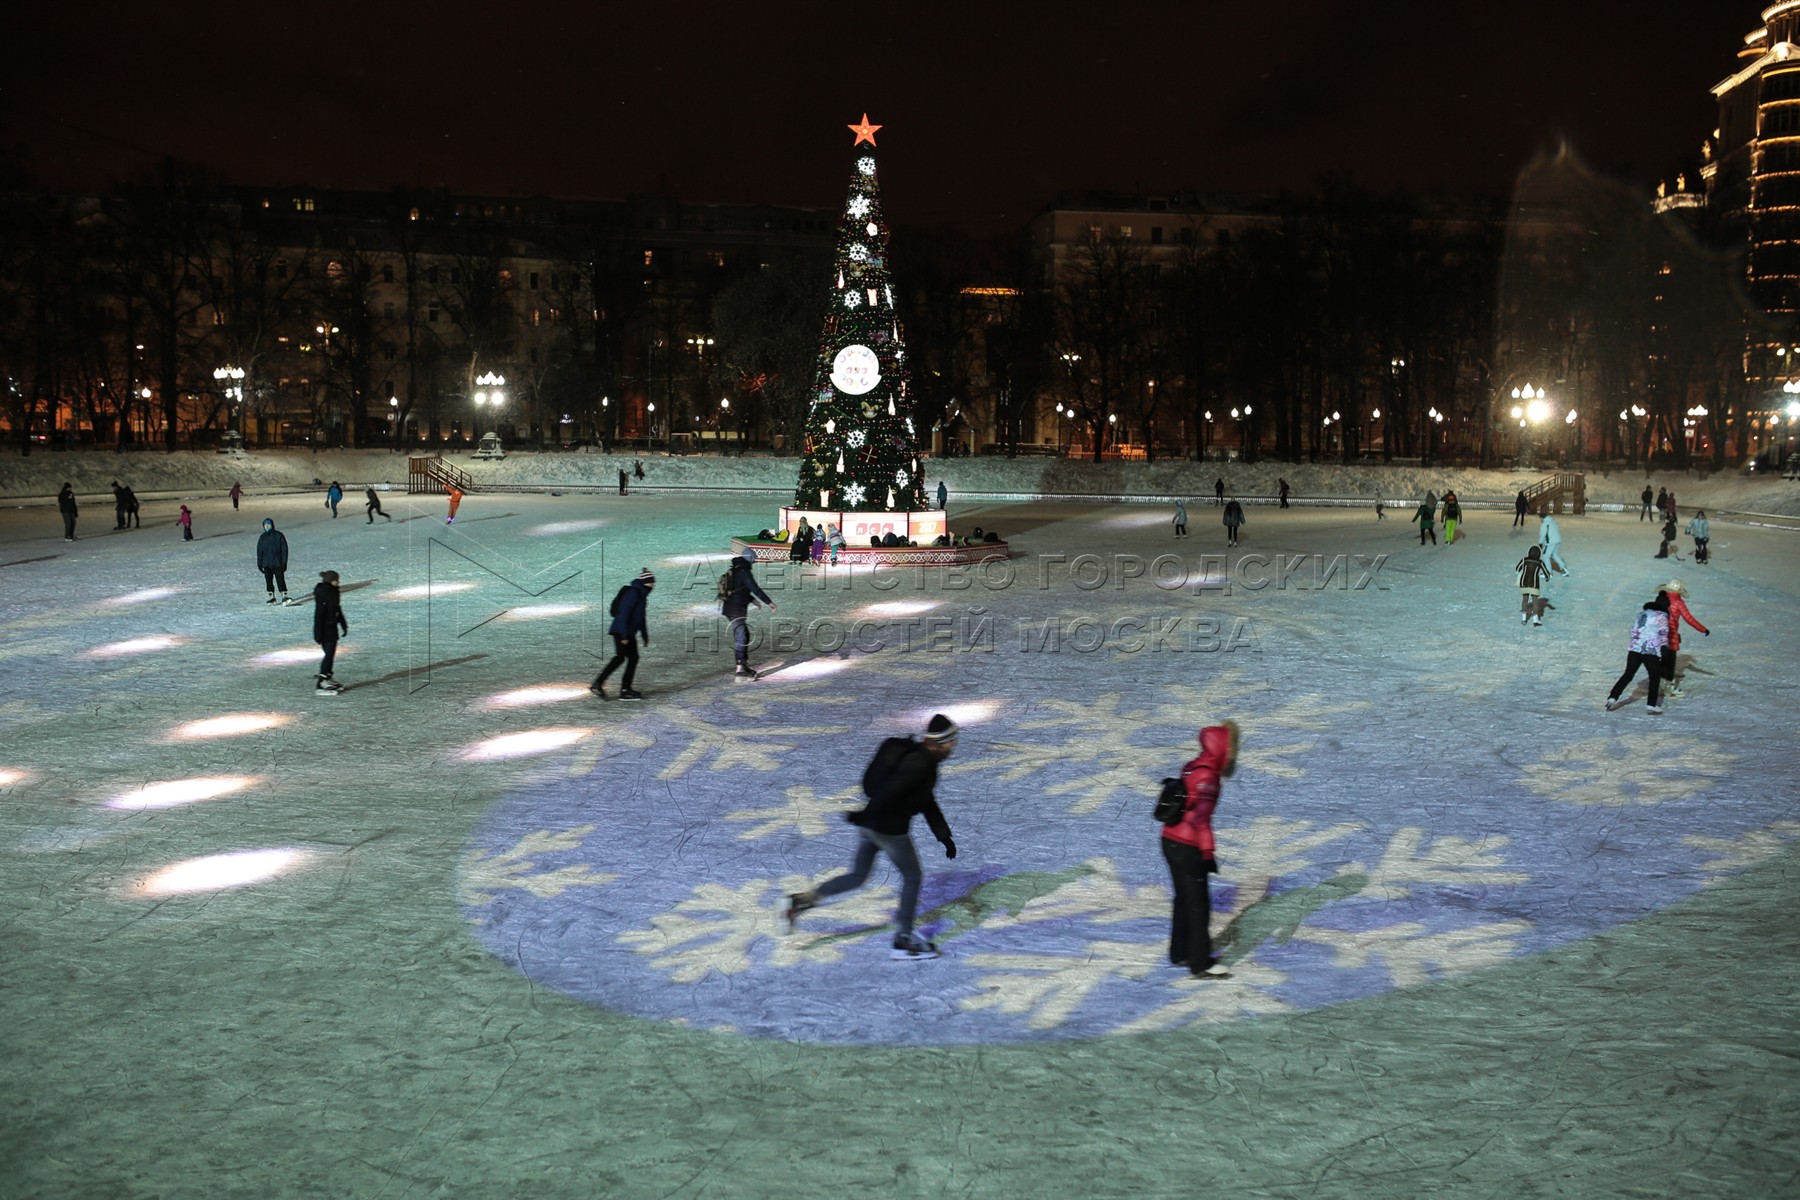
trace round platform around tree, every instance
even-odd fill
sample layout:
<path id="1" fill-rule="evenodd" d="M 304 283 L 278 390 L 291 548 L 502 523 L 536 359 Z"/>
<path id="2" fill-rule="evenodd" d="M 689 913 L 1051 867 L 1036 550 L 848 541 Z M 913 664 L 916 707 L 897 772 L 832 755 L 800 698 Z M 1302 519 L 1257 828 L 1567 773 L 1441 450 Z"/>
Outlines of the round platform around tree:
<path id="1" fill-rule="evenodd" d="M 880 546 L 847 544 L 838 554 L 839 565 L 852 564 L 898 566 L 957 565 L 1006 560 L 1011 555 L 1008 543 L 1001 541 L 961 545 Z M 759 540 L 754 538 L 732 537 L 732 554 L 754 553 L 759 562 L 787 562 L 792 548 L 791 543 Z M 824 561 L 830 561 L 828 550 Z"/>

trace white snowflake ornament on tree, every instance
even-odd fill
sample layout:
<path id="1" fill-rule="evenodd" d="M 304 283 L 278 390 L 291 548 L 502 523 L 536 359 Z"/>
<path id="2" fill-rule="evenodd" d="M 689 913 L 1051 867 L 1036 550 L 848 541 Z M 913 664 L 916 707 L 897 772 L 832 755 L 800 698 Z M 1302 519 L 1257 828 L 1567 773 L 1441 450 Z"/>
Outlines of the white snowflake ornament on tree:
<path id="1" fill-rule="evenodd" d="M 866 438 L 866 434 L 861 429 L 849 431 L 846 435 L 845 441 L 852 448 L 860 448 L 865 444 Z"/>
<path id="2" fill-rule="evenodd" d="M 869 213 L 871 206 L 869 199 L 865 196 L 859 195 L 853 197 L 848 204 L 847 211 L 852 218 L 863 218 Z"/>
<path id="3" fill-rule="evenodd" d="M 859 243 L 849 247 L 848 254 L 853 261 L 862 262 L 867 260 L 868 256 L 868 251 L 866 246 Z"/>
<path id="4" fill-rule="evenodd" d="M 844 488 L 843 497 L 846 507 L 855 508 L 862 504 L 866 495 L 865 490 L 860 483 L 853 483 Z"/>

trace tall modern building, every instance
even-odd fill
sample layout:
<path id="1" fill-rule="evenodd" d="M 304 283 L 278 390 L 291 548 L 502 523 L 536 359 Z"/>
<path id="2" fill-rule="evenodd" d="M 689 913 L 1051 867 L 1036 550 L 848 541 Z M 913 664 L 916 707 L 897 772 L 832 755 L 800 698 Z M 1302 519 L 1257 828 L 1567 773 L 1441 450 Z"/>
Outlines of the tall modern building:
<path id="1" fill-rule="evenodd" d="M 1772 319 L 1766 331 L 1749 339 L 1745 374 L 1751 389 L 1775 390 L 1800 376 L 1800 184 L 1800 0 L 1785 0 L 1762 9 L 1762 25 L 1746 35 L 1738 54 L 1738 70 L 1712 88 L 1719 104 L 1719 125 L 1705 147 L 1702 173 L 1708 206 L 1730 227 L 1741 228 L 1748 247 L 1747 270 L 1750 293 L 1757 307 Z"/>

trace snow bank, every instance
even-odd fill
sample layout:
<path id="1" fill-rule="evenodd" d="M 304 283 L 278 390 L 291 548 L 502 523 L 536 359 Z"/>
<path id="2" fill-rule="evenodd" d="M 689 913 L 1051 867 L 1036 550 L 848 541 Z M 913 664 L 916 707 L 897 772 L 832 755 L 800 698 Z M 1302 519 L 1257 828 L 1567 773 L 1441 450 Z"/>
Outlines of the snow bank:
<path id="1" fill-rule="evenodd" d="M 1454 488 L 1465 504 L 1510 506 L 1514 494 L 1551 472 L 1315 463 L 1093 462 L 1042 458 L 967 458 L 928 461 L 925 468 L 928 489 L 944 480 L 952 500 L 1045 495 L 1155 501 L 1184 497 L 1191 503 L 1211 500 L 1215 480 L 1224 478 L 1228 493 L 1250 502 L 1273 502 L 1280 477 L 1288 480 L 1296 503 L 1373 501 L 1377 495 L 1396 505 Z M 40 502 L 52 498 L 66 480 L 91 503 L 110 503 L 110 485 L 116 479 L 145 497 L 173 498 L 222 493 L 236 480 L 251 494 L 305 490 L 336 479 L 352 494 L 368 484 L 405 487 L 408 456 L 380 450 L 262 451 L 244 454 L 83 451 L 39 452 L 0 456 L 0 498 Z M 616 487 L 617 471 L 643 461 L 646 488 L 728 488 L 766 491 L 775 497 L 792 491 L 798 472 L 797 459 L 767 454 L 741 456 L 513 452 L 503 461 L 473 461 L 466 452 L 446 457 L 478 482 L 557 487 Z M 1800 482 L 1721 473 L 1587 471 L 1590 504 L 1636 506 L 1643 485 L 1674 490 L 1683 512 L 1699 507 L 1800 517 Z"/>

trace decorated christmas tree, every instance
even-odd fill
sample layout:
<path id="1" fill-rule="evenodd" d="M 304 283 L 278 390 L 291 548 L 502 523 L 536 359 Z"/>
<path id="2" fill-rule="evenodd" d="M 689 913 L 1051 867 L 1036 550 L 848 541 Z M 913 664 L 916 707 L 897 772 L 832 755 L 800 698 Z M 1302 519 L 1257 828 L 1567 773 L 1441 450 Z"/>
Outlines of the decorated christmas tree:
<path id="1" fill-rule="evenodd" d="M 805 433 L 796 502 L 797 509 L 866 512 L 915 512 L 927 508 L 915 448 L 917 436 L 909 404 L 904 343 L 886 259 L 889 231 L 883 215 L 875 150 L 875 126 L 864 113 L 861 123 L 847 127 L 855 134 L 853 168 L 838 235 L 830 310 L 824 320 Z"/>

